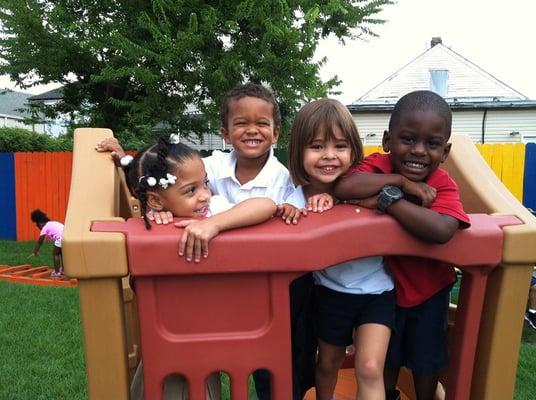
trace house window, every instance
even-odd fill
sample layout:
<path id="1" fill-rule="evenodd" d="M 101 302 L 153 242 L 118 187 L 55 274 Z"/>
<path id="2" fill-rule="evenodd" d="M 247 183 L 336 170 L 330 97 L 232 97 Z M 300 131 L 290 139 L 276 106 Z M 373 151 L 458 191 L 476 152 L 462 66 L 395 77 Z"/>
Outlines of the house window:
<path id="1" fill-rule="evenodd" d="M 430 90 L 434 92 L 443 97 L 447 97 L 448 91 L 448 70 L 430 70 Z"/>

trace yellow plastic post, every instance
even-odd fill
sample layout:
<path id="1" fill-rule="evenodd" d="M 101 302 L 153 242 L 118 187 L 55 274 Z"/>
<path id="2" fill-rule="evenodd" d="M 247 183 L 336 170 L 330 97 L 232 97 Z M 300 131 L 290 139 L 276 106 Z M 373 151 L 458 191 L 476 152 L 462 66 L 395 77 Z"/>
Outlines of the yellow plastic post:
<path id="1" fill-rule="evenodd" d="M 96 400 L 107 399 L 121 400 L 129 398 L 128 364 L 126 343 L 125 320 L 123 310 L 123 290 L 120 279 L 128 274 L 125 241 L 123 235 L 116 233 L 106 233 L 90 232 L 92 220 L 115 219 L 120 214 L 119 205 L 119 176 L 108 153 L 97 153 L 94 149 L 97 142 L 112 135 L 112 131 L 105 129 L 76 129 L 75 134 L 73 164 L 71 186 L 63 240 L 63 252 L 66 274 L 79 279 L 81 315 L 83 324 L 89 397 Z"/>
<path id="2" fill-rule="evenodd" d="M 530 276 L 536 259 L 536 219 L 519 202 L 501 182 L 485 161 L 467 136 L 452 135 L 453 149 L 445 167 L 459 185 L 463 203 L 467 212 L 474 213 L 505 214 L 517 216 L 525 225 L 504 227 L 504 243 L 502 264 L 492 272 L 489 277 L 479 338 L 473 378 L 471 399 L 499 400 L 513 398 L 524 311 L 527 299 Z"/>

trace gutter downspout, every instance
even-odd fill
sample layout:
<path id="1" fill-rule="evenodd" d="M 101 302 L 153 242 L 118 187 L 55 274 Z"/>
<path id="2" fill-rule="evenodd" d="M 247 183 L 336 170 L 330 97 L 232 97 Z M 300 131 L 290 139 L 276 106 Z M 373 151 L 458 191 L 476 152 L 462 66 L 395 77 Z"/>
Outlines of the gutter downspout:
<path id="1" fill-rule="evenodd" d="M 481 137 L 481 143 L 484 144 L 485 142 L 485 127 L 487 115 L 488 110 L 487 107 L 484 111 L 482 119 Z"/>

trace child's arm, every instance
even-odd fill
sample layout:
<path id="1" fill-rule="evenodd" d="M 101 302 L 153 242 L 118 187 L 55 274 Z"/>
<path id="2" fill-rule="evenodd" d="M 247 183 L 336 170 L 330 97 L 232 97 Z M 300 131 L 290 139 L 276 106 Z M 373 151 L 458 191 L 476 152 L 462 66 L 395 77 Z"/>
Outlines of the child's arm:
<path id="1" fill-rule="evenodd" d="M 336 196 L 342 199 L 364 199 L 357 203 L 370 208 L 377 208 L 377 195 L 385 185 L 392 185 L 400 187 L 407 194 L 415 196 L 422 200 L 422 206 L 413 203 L 405 199 L 400 199 L 387 208 L 387 213 L 391 215 L 409 232 L 423 240 L 438 243 L 445 243 L 450 240 L 459 226 L 459 222 L 456 218 L 442 214 L 428 208 L 436 198 L 436 189 L 422 182 L 413 182 L 398 174 L 381 174 L 358 172 L 344 177 L 336 184 L 335 191 Z"/>
<path id="2" fill-rule="evenodd" d="M 459 220 L 451 216 L 439 213 L 439 212 L 414 204 L 404 199 L 400 199 L 387 208 L 387 213 L 394 217 L 404 228 L 414 235 L 423 240 L 440 244 L 448 242 L 459 227 Z"/>
<path id="3" fill-rule="evenodd" d="M 357 172 L 342 177 L 335 183 L 334 193 L 337 198 L 342 200 L 365 199 L 378 194 L 385 185 L 391 185 L 400 187 L 405 193 L 419 198 L 422 202 L 422 207 L 429 207 L 436 197 L 436 190 L 430 186 L 423 182 L 413 182 L 399 174 L 382 174 L 362 172 Z"/>
<path id="4" fill-rule="evenodd" d="M 179 255 L 185 255 L 187 261 L 191 261 L 200 262 L 202 254 L 203 258 L 208 257 L 208 242 L 218 234 L 223 231 L 235 228 L 258 224 L 271 218 L 276 211 L 276 205 L 270 198 L 251 198 L 237 204 L 230 209 L 202 220 L 188 220 L 180 221 L 174 225 L 185 228 L 179 243 Z"/>
<path id="5" fill-rule="evenodd" d="M 36 241 L 33 252 L 30 254 L 29 258 L 31 257 L 35 257 L 38 255 L 40 248 L 42 245 L 45 239 L 46 235 L 41 235 L 37 241 Z"/>

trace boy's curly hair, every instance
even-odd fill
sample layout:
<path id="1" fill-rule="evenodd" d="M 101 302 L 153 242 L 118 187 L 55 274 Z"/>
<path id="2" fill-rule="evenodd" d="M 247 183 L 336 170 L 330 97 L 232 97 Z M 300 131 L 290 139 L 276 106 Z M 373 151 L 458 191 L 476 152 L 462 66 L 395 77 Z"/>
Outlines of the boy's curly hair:
<path id="1" fill-rule="evenodd" d="M 273 93 L 267 88 L 262 85 L 250 82 L 249 83 L 237 85 L 227 93 L 224 97 L 220 111 L 220 122 L 222 127 L 227 128 L 230 109 L 230 104 L 234 101 L 238 100 L 244 97 L 253 97 L 261 99 L 273 105 L 273 116 L 274 126 L 278 129 L 281 125 L 281 115 L 279 106 Z"/>

